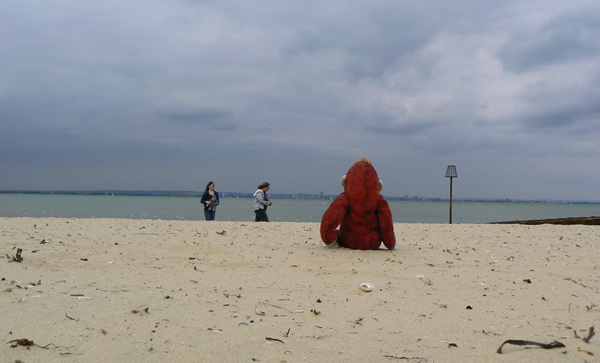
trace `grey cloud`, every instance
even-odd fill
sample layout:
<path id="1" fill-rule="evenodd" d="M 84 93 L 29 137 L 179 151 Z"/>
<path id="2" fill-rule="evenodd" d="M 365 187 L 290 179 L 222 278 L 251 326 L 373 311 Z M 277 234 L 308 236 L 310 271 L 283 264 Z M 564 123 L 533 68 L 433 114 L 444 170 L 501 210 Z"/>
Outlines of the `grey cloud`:
<path id="1" fill-rule="evenodd" d="M 340 61 L 343 68 L 350 79 L 356 81 L 366 78 L 379 78 L 389 69 L 396 66 L 405 57 L 413 54 L 427 44 L 435 34 L 439 31 L 441 24 L 436 22 L 436 15 L 428 12 L 427 7 L 416 3 L 404 3 L 388 7 L 379 2 L 375 2 L 370 6 L 345 16 L 323 19 L 318 17 L 307 26 L 298 30 L 283 47 L 283 56 L 288 57 L 306 53 L 316 56 L 332 53 L 331 58 Z"/>
<path id="2" fill-rule="evenodd" d="M 588 125 L 596 125 L 600 119 L 600 84 L 598 74 L 591 74 L 584 80 L 575 80 L 571 82 L 560 81 L 550 82 L 540 82 L 525 88 L 520 96 L 524 103 L 530 107 L 522 113 L 520 122 L 526 127 L 533 131 L 537 130 L 561 128 L 562 133 L 567 126 L 575 126 L 569 131 L 574 133 Z"/>
<path id="3" fill-rule="evenodd" d="M 542 67 L 548 65 L 564 63 L 573 60 L 597 56 L 600 54 L 600 26 L 597 17 L 600 7 L 596 4 L 585 6 L 574 6 L 575 10 L 565 11 L 550 19 L 537 27 L 533 25 L 513 33 L 497 54 L 508 71 L 522 72 Z"/>
<path id="4" fill-rule="evenodd" d="M 159 116 L 167 120 L 190 125 L 196 124 L 213 127 L 222 130 L 232 130 L 236 128 L 230 121 L 231 117 L 230 113 L 223 110 L 211 109 L 192 110 L 188 111 L 177 109 L 173 109 L 171 110 L 162 110 L 158 112 Z"/>
<path id="5" fill-rule="evenodd" d="M 524 123 L 529 126 L 532 130 L 564 128 L 577 123 L 592 123 L 597 127 L 600 116 L 600 104 L 577 105 L 580 107 L 574 108 L 572 104 L 565 107 L 554 107 L 548 110 L 540 112 L 524 120 Z"/>
<path id="6" fill-rule="evenodd" d="M 389 134 L 394 134 L 406 136 L 417 135 L 428 131 L 441 125 L 441 122 L 431 121 L 410 121 L 406 122 L 398 121 L 389 121 L 385 122 L 379 122 L 371 123 L 365 126 L 365 130 L 371 131 L 376 133 Z"/>

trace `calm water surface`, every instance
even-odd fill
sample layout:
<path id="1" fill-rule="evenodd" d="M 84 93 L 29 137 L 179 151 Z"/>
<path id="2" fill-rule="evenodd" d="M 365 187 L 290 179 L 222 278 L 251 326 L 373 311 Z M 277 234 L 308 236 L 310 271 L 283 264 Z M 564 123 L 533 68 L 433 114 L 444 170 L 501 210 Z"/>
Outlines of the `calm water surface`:
<path id="1" fill-rule="evenodd" d="M 0 194 L 0 217 L 18 217 L 22 216 L 37 217 L 157 219 L 170 220 L 204 220 L 203 209 L 198 198 L 182 197 L 128 196 L 59 195 L 47 194 Z M 484 223 L 502 221 L 571 217 L 600 216 L 600 204 L 517 203 L 475 202 L 453 202 L 453 223 Z M 449 211 L 449 202 L 415 201 L 389 201 L 395 223 L 448 223 Z M 292 222 L 320 222 L 322 216 L 332 201 L 322 200 L 273 199 L 274 205 L 267 210 L 271 221 Z M 221 198 L 221 203 L 217 210 L 217 220 L 232 221 L 253 221 L 254 215 L 251 198 Z"/>

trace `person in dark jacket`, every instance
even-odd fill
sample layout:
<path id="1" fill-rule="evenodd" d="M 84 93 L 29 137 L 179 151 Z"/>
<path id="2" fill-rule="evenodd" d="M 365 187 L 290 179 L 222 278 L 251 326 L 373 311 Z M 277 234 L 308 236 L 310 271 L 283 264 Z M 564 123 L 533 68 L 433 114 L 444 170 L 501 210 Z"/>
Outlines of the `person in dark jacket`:
<path id="1" fill-rule="evenodd" d="M 215 185 L 211 180 L 207 185 L 200 202 L 204 205 L 204 209 L 205 219 L 208 221 L 215 220 L 216 210 L 217 205 L 218 207 L 219 201 L 219 197 L 218 192 L 214 191 Z"/>

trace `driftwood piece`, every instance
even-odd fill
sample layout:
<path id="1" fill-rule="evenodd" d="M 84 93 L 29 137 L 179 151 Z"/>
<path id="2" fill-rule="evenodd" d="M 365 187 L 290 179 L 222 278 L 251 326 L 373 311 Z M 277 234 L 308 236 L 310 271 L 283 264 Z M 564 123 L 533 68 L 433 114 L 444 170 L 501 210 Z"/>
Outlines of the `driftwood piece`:
<path id="1" fill-rule="evenodd" d="M 594 326 L 593 326 L 591 327 L 590 327 L 588 332 L 588 336 L 582 339 L 584 342 L 589 344 L 589 342 L 594 335 L 595 335 Z"/>
<path id="2" fill-rule="evenodd" d="M 544 349 L 548 349 L 564 347 L 566 346 L 562 343 L 557 341 L 556 340 L 548 344 L 531 341 L 523 340 L 507 340 L 498 348 L 497 352 L 498 354 L 502 354 L 502 349 L 505 344 L 511 344 L 521 346 L 529 345 L 533 345 L 538 346 Z"/>

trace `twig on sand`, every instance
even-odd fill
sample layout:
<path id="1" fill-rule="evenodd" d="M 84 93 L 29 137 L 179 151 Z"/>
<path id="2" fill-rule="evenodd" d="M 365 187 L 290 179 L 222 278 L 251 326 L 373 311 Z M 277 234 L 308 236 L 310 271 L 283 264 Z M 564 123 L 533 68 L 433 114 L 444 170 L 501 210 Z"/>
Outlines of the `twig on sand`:
<path id="1" fill-rule="evenodd" d="M 276 338 L 266 337 L 265 339 L 268 341 L 274 341 L 281 342 L 279 343 L 285 344 L 284 341 L 281 340 Z"/>
<path id="2" fill-rule="evenodd" d="M 427 362 L 429 361 L 425 358 L 419 357 L 412 357 L 400 356 L 386 355 L 383 357 L 396 359 L 403 360 L 418 360 L 422 362 Z"/>
<path id="3" fill-rule="evenodd" d="M 502 354 L 502 349 L 505 344 L 511 344 L 520 346 L 529 345 L 533 345 L 538 346 L 544 349 L 548 349 L 564 347 L 566 346 L 562 343 L 557 341 L 556 340 L 548 344 L 531 341 L 521 340 L 507 340 L 498 348 L 497 352 L 498 354 Z"/>
<path id="4" fill-rule="evenodd" d="M 255 308 L 255 314 L 263 316 L 267 314 L 263 311 L 257 311 L 258 307 L 261 305 L 271 306 L 272 307 L 286 311 L 291 314 L 303 313 L 302 312 L 304 311 L 299 310 L 293 311 L 277 305 L 266 302 L 259 302 L 259 303 Z"/>
<path id="5" fill-rule="evenodd" d="M 589 344 L 589 342 L 594 335 L 595 335 L 594 326 L 593 326 L 591 327 L 590 327 L 588 332 L 588 336 L 582 339 L 584 342 Z"/>
<path id="6" fill-rule="evenodd" d="M 595 335 L 594 326 L 593 326 L 589 328 L 588 332 L 588 336 L 584 338 L 582 338 L 578 335 L 576 330 L 573 330 L 575 338 L 580 339 L 589 344 L 589 342 L 594 335 Z"/>
<path id="7" fill-rule="evenodd" d="M 69 316 L 65 313 L 65 315 L 68 319 L 76 321 L 79 321 L 79 318 L 76 319 Z"/>
<path id="8" fill-rule="evenodd" d="M 585 288 L 591 289 L 594 290 L 599 290 L 595 287 L 589 286 L 584 284 L 569 277 L 563 279 L 569 281 L 570 281 Z"/>

